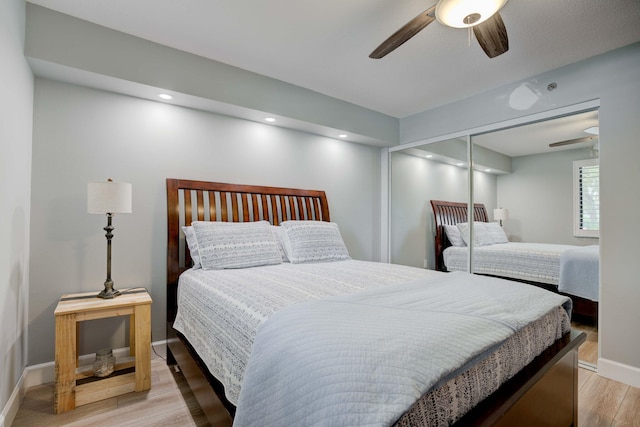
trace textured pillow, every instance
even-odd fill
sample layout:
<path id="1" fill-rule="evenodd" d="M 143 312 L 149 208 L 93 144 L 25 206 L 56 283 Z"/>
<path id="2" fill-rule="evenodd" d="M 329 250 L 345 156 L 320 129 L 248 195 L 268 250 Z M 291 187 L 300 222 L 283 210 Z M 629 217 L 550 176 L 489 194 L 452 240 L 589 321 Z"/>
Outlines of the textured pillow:
<path id="1" fill-rule="evenodd" d="M 466 246 L 466 245 L 457 226 L 449 225 L 444 225 L 444 229 L 447 237 L 452 246 L 462 247 Z"/>
<path id="2" fill-rule="evenodd" d="M 281 224 L 283 235 L 284 248 L 288 259 L 292 263 L 324 262 L 350 259 L 347 248 L 344 243 L 339 230 L 337 224 L 323 221 L 312 221 L 286 221 Z"/>
<path id="3" fill-rule="evenodd" d="M 282 262 L 288 262 L 288 259 L 284 248 L 283 235 L 282 227 L 278 226 L 271 225 L 271 229 L 278 244 L 278 248 L 280 252 L 282 258 Z"/>
<path id="4" fill-rule="evenodd" d="M 202 268 L 207 270 L 241 268 L 278 264 L 282 262 L 282 257 L 280 253 L 270 225 L 267 221 L 239 223 L 229 222 L 206 222 L 196 221 L 192 223 L 196 236 Z"/>
<path id="5" fill-rule="evenodd" d="M 486 222 L 474 222 L 474 240 L 473 242 L 475 246 L 482 246 L 494 244 L 485 226 Z M 469 224 L 466 222 L 462 223 L 458 223 L 457 226 L 465 243 L 468 245 L 470 244 L 470 235 Z"/>
<path id="6" fill-rule="evenodd" d="M 508 243 L 508 238 L 506 234 L 500 224 L 496 222 L 489 222 L 484 225 L 491 239 L 494 244 L 501 243 Z"/>
<path id="7" fill-rule="evenodd" d="M 200 258 L 199 253 L 198 246 L 193 226 L 183 226 L 182 229 L 185 235 L 186 240 L 193 263 L 192 269 L 197 269 L 201 268 Z"/>

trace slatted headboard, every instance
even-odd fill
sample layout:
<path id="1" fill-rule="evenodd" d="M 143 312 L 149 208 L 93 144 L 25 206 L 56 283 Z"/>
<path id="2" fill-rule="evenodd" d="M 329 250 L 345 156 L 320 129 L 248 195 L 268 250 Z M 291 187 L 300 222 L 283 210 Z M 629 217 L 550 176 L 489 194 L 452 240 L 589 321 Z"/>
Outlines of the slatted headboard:
<path id="1" fill-rule="evenodd" d="M 175 179 L 166 179 L 167 191 L 168 237 L 167 262 L 167 320 L 172 322 L 175 316 L 178 276 L 190 267 L 192 262 L 181 227 L 196 220 L 205 221 L 243 222 L 265 220 L 275 225 L 287 220 L 315 220 L 330 221 L 329 210 L 326 195 L 324 191 L 232 184 Z"/>
<path id="2" fill-rule="evenodd" d="M 435 221 L 435 231 L 436 229 L 435 242 L 436 270 L 442 271 L 446 271 L 443 256 L 443 251 L 451 245 L 445 233 L 443 225 L 455 225 L 458 223 L 468 221 L 468 216 L 467 203 L 453 202 L 435 200 L 431 200 Z M 474 221 L 488 222 L 488 218 L 485 206 L 482 204 L 474 204 Z"/>

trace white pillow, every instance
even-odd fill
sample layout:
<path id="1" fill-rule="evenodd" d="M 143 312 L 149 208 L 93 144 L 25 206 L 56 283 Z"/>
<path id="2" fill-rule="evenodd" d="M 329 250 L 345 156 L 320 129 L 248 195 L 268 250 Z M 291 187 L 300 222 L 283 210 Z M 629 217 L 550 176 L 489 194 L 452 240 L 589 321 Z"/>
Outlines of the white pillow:
<path id="1" fill-rule="evenodd" d="M 494 243 L 490 236 L 485 226 L 486 222 L 474 222 L 474 240 L 473 242 L 475 246 L 481 246 L 490 245 Z M 466 222 L 462 223 L 458 223 L 457 226 L 465 243 L 468 245 L 470 244 L 470 235 L 469 224 Z"/>
<path id="2" fill-rule="evenodd" d="M 485 227 L 491 239 L 494 244 L 503 243 L 509 243 L 508 238 L 506 234 L 503 229 L 498 222 L 489 222 L 485 223 Z"/>
<path id="3" fill-rule="evenodd" d="M 284 247 L 283 236 L 283 232 L 281 227 L 279 226 L 271 225 L 271 229 L 278 244 L 278 248 L 280 252 L 282 258 L 282 262 L 288 262 L 288 260 Z"/>
<path id="4" fill-rule="evenodd" d="M 192 269 L 197 269 L 201 268 L 200 258 L 199 253 L 198 246 L 193 226 L 183 226 L 182 229 L 185 235 L 186 241 L 193 263 Z"/>
<path id="5" fill-rule="evenodd" d="M 457 226 L 449 225 L 444 224 L 444 229 L 447 237 L 452 246 L 461 247 L 467 246 L 466 245 Z"/>
<path id="6" fill-rule="evenodd" d="M 192 223 L 195 232 L 202 267 L 204 270 L 242 268 L 282 263 L 282 258 L 270 224 L 266 221 L 236 223 L 238 222 L 220 222 L 196 221 Z"/>
<path id="7" fill-rule="evenodd" d="M 281 224 L 283 235 L 284 246 L 287 257 L 291 263 L 324 262 L 350 259 L 348 252 L 342 238 L 337 224 L 331 222 L 304 220 L 302 221 L 286 221 Z"/>

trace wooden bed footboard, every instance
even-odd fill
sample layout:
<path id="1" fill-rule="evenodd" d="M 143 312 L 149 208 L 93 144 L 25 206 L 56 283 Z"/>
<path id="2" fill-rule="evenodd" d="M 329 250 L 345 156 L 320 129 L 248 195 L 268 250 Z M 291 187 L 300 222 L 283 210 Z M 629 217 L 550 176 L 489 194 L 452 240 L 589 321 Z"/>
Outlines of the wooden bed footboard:
<path id="1" fill-rule="evenodd" d="M 578 348 L 586 339 L 586 333 L 573 331 L 560 339 L 504 384 L 493 394 L 483 401 L 461 419 L 456 425 L 465 426 L 535 427 L 544 426 L 578 426 Z"/>

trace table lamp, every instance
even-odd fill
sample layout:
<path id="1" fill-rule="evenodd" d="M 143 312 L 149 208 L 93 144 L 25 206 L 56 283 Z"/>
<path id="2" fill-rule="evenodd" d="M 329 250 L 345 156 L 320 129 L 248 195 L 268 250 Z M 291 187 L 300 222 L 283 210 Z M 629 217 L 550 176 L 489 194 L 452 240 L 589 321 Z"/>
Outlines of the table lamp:
<path id="1" fill-rule="evenodd" d="M 97 295 L 99 298 L 110 299 L 120 295 L 120 292 L 114 289 L 114 283 L 111 277 L 111 241 L 113 234 L 112 218 L 115 213 L 132 213 L 132 187 L 130 183 L 114 182 L 110 179 L 106 182 L 100 182 L 88 183 L 88 198 L 87 209 L 90 214 L 107 214 L 107 226 L 103 228 L 106 232 L 107 246 L 107 277 L 104 283 L 104 289 Z"/>

